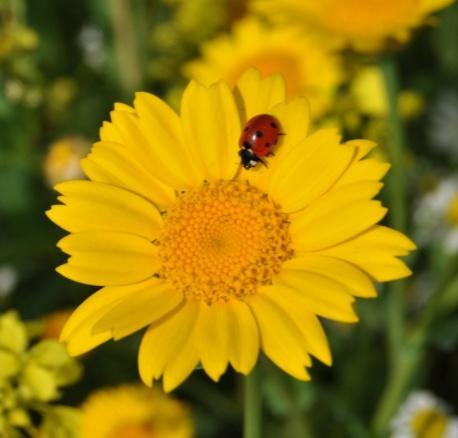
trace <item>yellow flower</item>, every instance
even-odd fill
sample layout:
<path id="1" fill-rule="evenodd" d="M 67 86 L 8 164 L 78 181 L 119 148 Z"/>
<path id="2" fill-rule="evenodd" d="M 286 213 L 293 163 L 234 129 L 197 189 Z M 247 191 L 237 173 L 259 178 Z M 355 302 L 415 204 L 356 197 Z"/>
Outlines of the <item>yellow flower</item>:
<path id="1" fill-rule="evenodd" d="M 452 3 L 453 0 L 323 0 L 252 0 L 253 8 L 273 20 L 277 20 L 313 29 L 337 46 L 344 47 L 348 46 L 361 51 L 378 51 L 391 41 L 403 43 L 408 40 L 413 29 L 424 24 L 430 14 L 439 10 Z"/>
<path id="2" fill-rule="evenodd" d="M 222 80 L 207 88 L 191 80 L 183 95 L 180 116 L 173 112 L 163 101 L 147 93 L 137 93 L 133 108 L 119 103 L 101 130 L 101 139 L 81 165 L 91 181 L 64 182 L 56 187 L 63 205 L 53 206 L 47 213 L 52 220 L 70 233 L 57 244 L 71 258 L 57 269 L 63 276 L 87 284 L 105 286 L 78 307 L 67 323 L 61 335 L 71 355 L 79 355 L 112 338 L 116 340 L 148 326 L 139 351 L 139 371 L 146 385 L 163 376 L 164 389 L 170 391 L 186 379 L 199 363 L 212 379 L 218 380 L 229 364 L 245 375 L 254 367 L 260 349 L 283 370 L 301 380 L 309 380 L 310 354 L 329 365 L 331 358 L 326 337 L 316 315 L 344 322 L 357 322 L 353 307 L 354 297 L 375 297 L 373 280 L 386 281 L 410 275 L 410 271 L 398 257 L 415 248 L 407 237 L 377 223 L 387 214 L 380 202 L 371 200 L 382 188 L 380 181 L 390 165 L 363 157 L 376 145 L 368 141 L 356 140 L 344 143 L 333 128 L 308 133 L 308 105 L 304 97 L 287 100 L 283 78 L 278 74 L 263 79 L 253 68 L 243 75 L 233 90 Z M 274 115 L 285 134 L 267 165 L 248 170 L 240 168 L 238 140 L 246 120 L 261 112 Z"/>
<path id="3" fill-rule="evenodd" d="M 287 27 L 269 27 L 252 17 L 248 17 L 236 24 L 231 34 L 221 36 L 204 44 L 202 50 L 202 58 L 188 63 L 184 68 L 184 73 L 188 77 L 204 83 L 208 85 L 221 78 L 231 85 L 235 85 L 241 74 L 249 67 L 255 67 L 264 75 L 279 73 L 283 75 L 287 84 L 289 97 L 303 95 L 310 100 L 312 116 L 314 118 L 321 116 L 329 107 L 336 90 L 342 79 L 339 57 L 321 46 L 318 42 Z"/>
<path id="4" fill-rule="evenodd" d="M 190 413 L 186 406 L 155 389 L 154 390 L 140 386 L 126 385 L 117 388 L 102 390 L 93 393 L 83 405 L 82 409 L 81 430 L 81 438 L 188 438 L 193 436 L 194 427 Z"/>
<path id="5" fill-rule="evenodd" d="M 90 146 L 89 142 L 83 138 L 72 136 L 69 136 L 60 138 L 51 144 L 44 159 L 43 166 L 43 170 L 46 181 L 50 187 L 57 183 L 68 180 L 81 178 L 84 176 L 80 166 L 80 161 L 82 157 L 86 155 L 89 150 Z"/>

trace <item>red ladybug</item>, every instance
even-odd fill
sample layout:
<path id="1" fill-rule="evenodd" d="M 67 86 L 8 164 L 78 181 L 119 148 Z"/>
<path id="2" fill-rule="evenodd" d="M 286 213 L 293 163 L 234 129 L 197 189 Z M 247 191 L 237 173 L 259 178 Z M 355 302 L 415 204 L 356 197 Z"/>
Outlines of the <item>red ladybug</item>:
<path id="1" fill-rule="evenodd" d="M 256 166 L 259 161 L 266 166 L 265 162 L 262 158 L 273 154 L 273 150 L 278 141 L 279 136 L 283 135 L 280 131 L 280 126 L 278 120 L 270 114 L 262 114 L 253 117 L 247 122 L 240 137 L 239 144 L 240 148 L 239 155 L 244 168 L 249 169 Z"/>

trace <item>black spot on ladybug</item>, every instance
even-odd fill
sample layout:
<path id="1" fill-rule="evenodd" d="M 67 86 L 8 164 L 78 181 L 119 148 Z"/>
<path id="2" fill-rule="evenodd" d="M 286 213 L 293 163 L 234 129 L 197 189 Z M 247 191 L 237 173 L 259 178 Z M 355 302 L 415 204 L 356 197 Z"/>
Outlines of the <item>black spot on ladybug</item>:
<path id="1" fill-rule="evenodd" d="M 265 144 L 266 149 L 267 148 L 271 146 L 272 145 L 268 142 L 266 143 Z"/>
<path id="2" fill-rule="evenodd" d="M 255 133 L 256 137 L 259 138 L 263 137 L 263 132 L 259 130 L 258 129 Z"/>
<path id="3" fill-rule="evenodd" d="M 270 125 L 271 127 L 276 129 L 277 128 L 277 124 L 273 122 L 271 122 Z"/>
<path id="4" fill-rule="evenodd" d="M 247 141 L 246 140 L 243 144 L 244 147 L 249 149 L 250 147 L 251 149 L 251 144 Z"/>

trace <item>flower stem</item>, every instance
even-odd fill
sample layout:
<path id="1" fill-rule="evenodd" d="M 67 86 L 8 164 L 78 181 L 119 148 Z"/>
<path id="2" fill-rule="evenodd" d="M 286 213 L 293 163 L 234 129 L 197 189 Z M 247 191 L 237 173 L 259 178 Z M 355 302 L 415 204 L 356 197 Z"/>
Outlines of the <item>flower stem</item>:
<path id="1" fill-rule="evenodd" d="M 140 88 L 143 80 L 142 65 L 140 57 L 140 48 L 137 39 L 137 28 L 134 22 L 133 11 L 133 3 L 126 0 L 107 0 L 107 4 L 109 11 L 113 32 L 114 42 L 120 78 L 119 78 L 121 86 L 125 95 L 130 98 L 132 93 Z"/>
<path id="2" fill-rule="evenodd" d="M 261 429 L 262 413 L 261 406 L 262 402 L 261 389 L 261 383 L 260 366 L 258 365 L 253 369 L 249 375 L 245 377 L 244 402 L 244 438 L 261 438 Z"/>
<path id="3" fill-rule="evenodd" d="M 392 375 L 388 382 L 376 411 L 373 423 L 373 431 L 376 437 L 383 436 L 387 433 L 387 425 L 395 412 L 397 407 L 401 401 L 408 386 L 413 376 L 413 372 L 421 357 L 423 352 L 422 345 L 423 339 L 416 337 L 406 345 L 400 355 L 398 367 Z"/>
<path id="4" fill-rule="evenodd" d="M 419 319 L 413 327 L 405 340 L 400 355 L 400 359 L 396 368 L 391 374 L 375 412 L 374 419 L 372 425 L 375 437 L 386 435 L 386 427 L 406 393 L 413 379 L 415 371 L 424 356 L 425 344 L 430 328 L 436 320 L 446 316 L 447 312 L 453 311 L 458 300 L 458 276 L 454 277 L 455 272 L 452 266 L 456 266 L 456 257 L 452 257 L 448 262 L 450 269 L 446 269 L 447 275 L 441 282 L 441 287 L 434 294 Z"/>
<path id="5" fill-rule="evenodd" d="M 392 167 L 388 177 L 388 192 L 390 212 L 390 223 L 392 227 L 400 231 L 404 232 L 406 228 L 406 187 L 404 175 L 404 154 L 405 136 L 403 126 L 398 107 L 399 83 L 395 60 L 393 56 L 387 55 L 381 59 L 380 66 L 383 75 L 388 105 L 389 138 L 387 143 L 389 155 Z M 387 305 L 387 324 L 389 357 L 392 371 L 397 365 L 404 333 L 403 315 L 404 311 L 404 297 L 405 285 L 404 281 L 397 281 L 390 284 L 388 288 Z"/>

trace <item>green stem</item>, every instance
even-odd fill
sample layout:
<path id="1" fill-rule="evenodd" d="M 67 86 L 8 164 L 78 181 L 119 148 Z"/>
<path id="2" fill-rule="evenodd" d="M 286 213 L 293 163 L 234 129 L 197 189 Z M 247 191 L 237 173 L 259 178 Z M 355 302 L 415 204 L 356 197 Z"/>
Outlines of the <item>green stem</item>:
<path id="1" fill-rule="evenodd" d="M 388 105 L 389 138 L 387 143 L 390 160 L 392 167 L 388 177 L 388 192 L 390 212 L 390 225 L 403 233 L 406 229 L 406 190 L 404 166 L 404 154 L 405 136 L 402 121 L 399 114 L 398 107 L 399 84 L 395 61 L 394 57 L 389 55 L 381 59 L 380 66 L 383 75 Z M 404 309 L 404 299 L 405 285 L 404 281 L 397 281 L 390 284 L 388 288 L 387 305 L 387 325 L 389 357 L 392 371 L 396 368 L 399 357 L 404 331 L 404 323 L 403 319 Z"/>
<path id="2" fill-rule="evenodd" d="M 244 406 L 244 438 L 261 438 L 262 405 L 261 384 L 260 366 L 259 365 L 252 370 L 252 371 L 249 375 L 245 377 Z"/>
<path id="3" fill-rule="evenodd" d="M 18 22 L 24 24 L 26 21 L 26 6 L 24 2 L 24 0 L 10 0 L 9 4 L 11 9 L 12 14 L 16 22 Z"/>
<path id="4" fill-rule="evenodd" d="M 131 98 L 132 93 L 140 88 L 143 80 L 141 59 L 140 54 L 140 48 L 137 39 L 137 30 L 134 21 L 132 8 L 134 3 L 127 0 L 107 0 L 113 31 L 115 50 L 119 69 L 120 83 L 127 98 Z"/>
<path id="5" fill-rule="evenodd" d="M 419 319 L 407 338 L 400 354 L 400 359 L 397 367 L 391 374 L 387 385 L 384 390 L 375 414 L 373 424 L 373 431 L 376 437 L 383 436 L 386 432 L 386 427 L 404 396 L 410 384 L 416 369 L 423 356 L 425 346 L 425 342 L 431 326 L 437 319 L 442 317 L 444 311 L 453 311 L 454 304 L 458 295 L 458 276 L 450 280 L 447 285 L 436 291 Z"/>
<path id="6" fill-rule="evenodd" d="M 385 436 L 387 433 L 387 426 L 395 411 L 405 394 L 407 388 L 414 373 L 415 368 L 420 360 L 423 350 L 422 346 L 423 340 L 418 339 L 415 335 L 415 338 L 405 346 L 399 357 L 399 361 L 398 366 L 395 372 L 391 377 L 385 389 L 378 406 L 372 426 L 375 437 Z"/>

